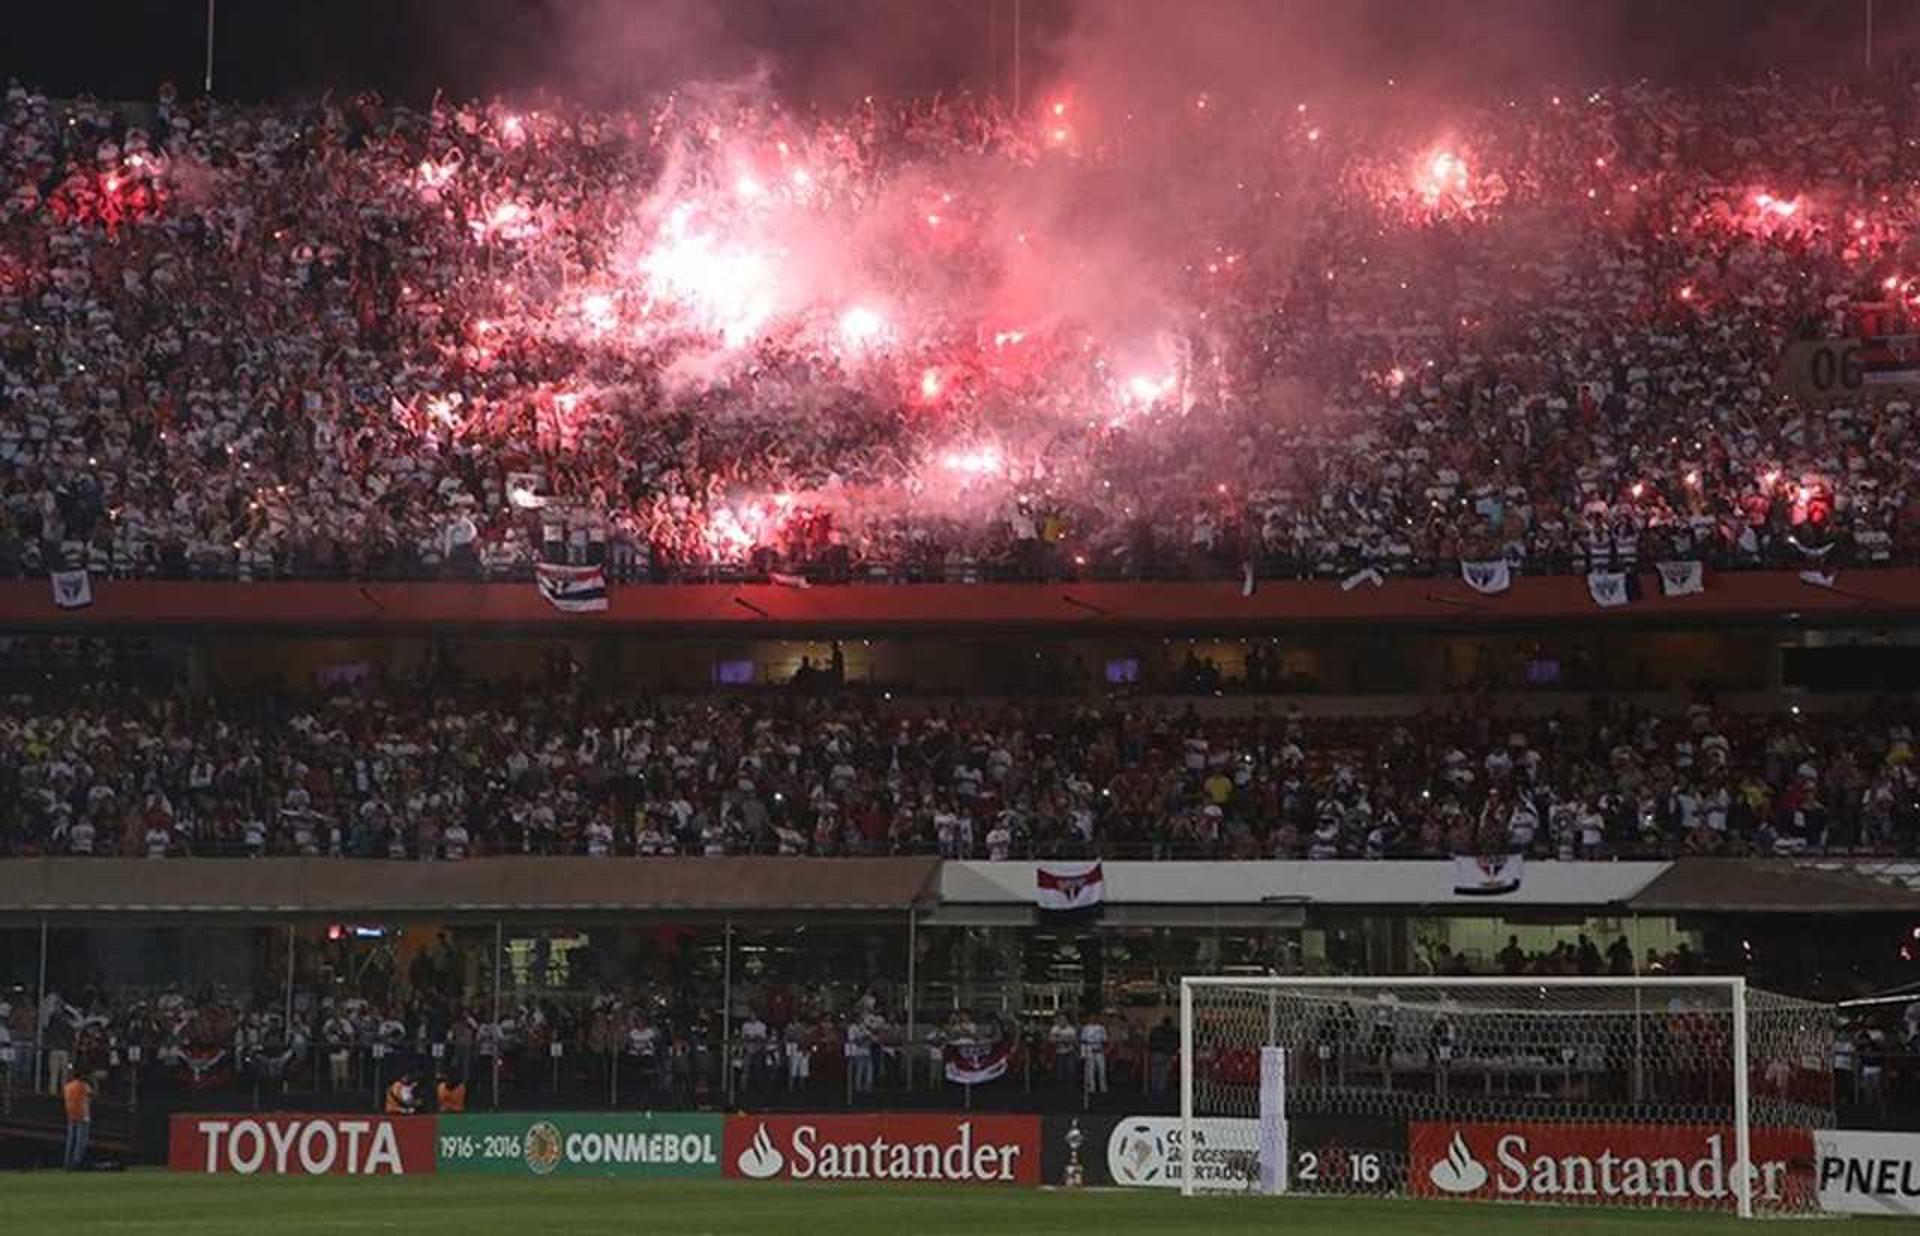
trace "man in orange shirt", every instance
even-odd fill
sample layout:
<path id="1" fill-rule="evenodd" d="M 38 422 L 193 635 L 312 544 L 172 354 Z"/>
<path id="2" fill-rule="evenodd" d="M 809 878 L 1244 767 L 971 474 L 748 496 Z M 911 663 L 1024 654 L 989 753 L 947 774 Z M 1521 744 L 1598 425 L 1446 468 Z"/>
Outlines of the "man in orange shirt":
<path id="1" fill-rule="evenodd" d="M 89 1149 L 93 1087 L 77 1070 L 70 1068 L 62 1091 L 66 1115 L 66 1133 L 64 1165 L 67 1170 L 80 1170 L 83 1166 Z"/>
<path id="2" fill-rule="evenodd" d="M 466 1084 L 443 1075 L 439 1080 L 436 1089 L 436 1106 L 441 1113 L 464 1113 L 466 1098 Z"/>
<path id="3" fill-rule="evenodd" d="M 390 1085 L 387 1091 L 385 1108 L 386 1114 L 411 1114 L 416 1110 L 415 1091 L 411 1074 L 403 1074 Z"/>

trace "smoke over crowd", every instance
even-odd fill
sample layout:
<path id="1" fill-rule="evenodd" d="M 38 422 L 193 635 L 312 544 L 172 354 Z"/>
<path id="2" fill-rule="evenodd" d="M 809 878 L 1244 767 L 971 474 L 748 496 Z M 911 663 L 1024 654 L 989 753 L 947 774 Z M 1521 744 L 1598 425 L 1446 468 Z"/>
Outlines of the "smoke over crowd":
<path id="1" fill-rule="evenodd" d="M 523 570 L 552 556 L 660 577 L 720 567 L 851 577 L 1405 572 L 1498 556 L 1527 571 L 1615 565 L 1652 553 L 1737 565 L 1868 554 L 1904 540 L 1906 418 L 1834 418 L 1771 387 L 1792 339 L 1848 333 L 1852 305 L 1884 301 L 1897 321 L 1913 286 L 1910 112 L 1896 26 L 1875 75 L 1729 78 L 1819 22 L 1827 49 L 1853 45 L 1845 11 L 1759 6 L 1737 30 L 1696 13 L 1649 27 L 1633 5 L 1547 17 L 1508 4 L 1313 7 L 1258 3 L 887 5 L 866 1 L 794 9 L 674 4 L 474 5 L 461 22 L 398 24 L 400 48 L 436 31 L 420 71 L 496 82 L 491 94 L 365 92 L 366 65 L 338 68 L 336 88 L 268 106 L 163 95 L 156 109 L 62 103 L 17 86 L 0 121 L 13 178 L 0 271 L 14 432 L 0 432 L 20 564 L 33 571 L 84 562 L 106 573 Z M 1701 55 L 1698 76 L 1630 77 L 1655 29 L 1660 56 Z"/>

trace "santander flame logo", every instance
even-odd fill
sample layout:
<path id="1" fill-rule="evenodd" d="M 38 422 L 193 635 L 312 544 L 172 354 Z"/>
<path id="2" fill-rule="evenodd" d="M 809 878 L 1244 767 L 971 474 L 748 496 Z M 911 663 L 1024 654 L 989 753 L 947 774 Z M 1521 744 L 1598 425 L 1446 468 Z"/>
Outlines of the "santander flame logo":
<path id="1" fill-rule="evenodd" d="M 784 1167 L 784 1157 L 774 1144 L 763 1121 L 759 1126 L 747 1149 L 742 1152 L 736 1163 L 742 1175 L 751 1179 L 768 1179 L 777 1175 Z"/>
<path id="2" fill-rule="evenodd" d="M 1461 1133 L 1456 1130 L 1449 1145 L 1446 1158 L 1432 1164 L 1428 1173 L 1430 1181 L 1436 1188 L 1451 1194 L 1464 1194 L 1473 1192 L 1485 1185 L 1488 1179 L 1488 1170 L 1473 1157 Z"/>

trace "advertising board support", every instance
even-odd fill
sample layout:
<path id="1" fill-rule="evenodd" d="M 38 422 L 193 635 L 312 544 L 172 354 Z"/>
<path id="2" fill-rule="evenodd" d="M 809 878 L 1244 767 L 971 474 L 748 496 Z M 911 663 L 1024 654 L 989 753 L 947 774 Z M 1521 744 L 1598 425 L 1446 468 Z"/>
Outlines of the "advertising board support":
<path id="1" fill-rule="evenodd" d="M 1180 1119 L 1181 1193 L 1186 1196 L 1193 1195 L 1192 1129 L 1194 1061 L 1193 992 L 1190 982 L 1182 981 L 1180 993 Z"/>
<path id="2" fill-rule="evenodd" d="M 287 926 L 287 944 L 286 965 L 287 973 L 285 989 L 285 1026 L 291 1028 L 294 1024 L 294 988 L 295 984 L 296 926 L 290 922 Z"/>
<path id="3" fill-rule="evenodd" d="M 907 956 L 906 967 L 904 1064 L 905 1070 L 904 1082 L 906 1091 L 911 1093 L 914 1085 L 914 1065 L 918 1054 L 915 1007 L 916 987 L 917 913 L 910 905 L 907 914 Z"/>
<path id="4" fill-rule="evenodd" d="M 492 1078 L 493 1106 L 497 1111 L 500 1106 L 501 1058 L 497 1036 L 502 1014 L 502 981 L 504 946 L 504 926 L 502 921 L 496 919 L 493 979 L 493 1003 L 492 1017 L 495 1030 L 495 1049 L 490 1060 Z"/>
<path id="5" fill-rule="evenodd" d="M 43 1082 L 41 1074 L 44 1067 L 43 1037 L 46 1018 L 41 1012 L 46 1006 L 48 943 L 48 920 L 43 916 L 40 923 L 37 988 L 36 993 L 36 1019 L 33 1051 L 32 1082 L 29 1088 L 29 1094 L 39 1092 Z"/>
<path id="6" fill-rule="evenodd" d="M 720 1057 L 726 1101 L 729 1107 L 734 1104 L 734 1074 L 731 1035 L 733 939 L 733 923 L 728 917 L 723 926 L 722 1050 Z"/>

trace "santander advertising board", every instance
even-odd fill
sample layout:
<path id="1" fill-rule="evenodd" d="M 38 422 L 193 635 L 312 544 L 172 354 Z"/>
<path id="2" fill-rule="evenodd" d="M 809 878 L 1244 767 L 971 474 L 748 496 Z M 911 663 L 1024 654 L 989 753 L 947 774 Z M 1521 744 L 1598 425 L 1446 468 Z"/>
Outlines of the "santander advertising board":
<path id="1" fill-rule="evenodd" d="M 721 1163 L 726 1176 L 748 1179 L 910 1181 L 1038 1184 L 1040 1172 L 1040 1122 L 1036 1117 L 988 1115 L 821 1115 L 739 1115 L 728 1119 Z"/>
<path id="2" fill-rule="evenodd" d="M 1750 1171 L 1734 1157 L 1734 1131 L 1720 1125 L 1514 1123 L 1417 1123 L 1412 1126 L 1410 1188 L 1416 1196 L 1602 1204 L 1658 1203 L 1729 1208 L 1736 1206 L 1741 1174 L 1746 1173 L 1756 1204 L 1778 1205 L 1807 1195 L 1811 1189 L 1812 1136 L 1804 1129 L 1754 1128 L 1751 1137 L 1754 1166 Z"/>

